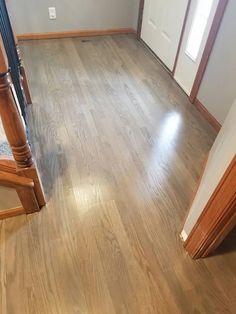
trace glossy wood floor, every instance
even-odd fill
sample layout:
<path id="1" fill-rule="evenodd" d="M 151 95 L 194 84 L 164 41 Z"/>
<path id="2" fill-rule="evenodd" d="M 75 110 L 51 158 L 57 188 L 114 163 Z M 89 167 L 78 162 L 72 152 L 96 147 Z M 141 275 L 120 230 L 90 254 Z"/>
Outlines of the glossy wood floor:
<path id="1" fill-rule="evenodd" d="M 167 313 L 236 313 L 236 253 L 233 247 L 205 260 L 192 261 L 183 250 L 179 235 L 201 172 L 204 161 L 216 135 L 213 130 L 189 102 L 186 97 L 148 50 L 131 36 L 109 36 L 89 39 L 73 39 L 34 41 L 22 43 L 33 99 L 29 114 L 33 147 L 39 165 L 48 199 L 48 205 L 39 213 L 27 217 L 23 216 L 0 222 L 1 264 L 0 312 L 9 314 L 44 313 L 80 314 Z"/>

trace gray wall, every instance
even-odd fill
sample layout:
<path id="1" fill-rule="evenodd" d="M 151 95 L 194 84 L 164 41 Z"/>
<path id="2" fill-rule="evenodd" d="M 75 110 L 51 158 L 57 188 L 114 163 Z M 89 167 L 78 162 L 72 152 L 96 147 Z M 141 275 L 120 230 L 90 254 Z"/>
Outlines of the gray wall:
<path id="1" fill-rule="evenodd" d="M 136 28 L 138 11 L 138 6 L 139 0 L 58 0 L 7 0 L 8 9 L 12 19 L 16 33 L 21 34 L 43 32 L 49 32 L 91 29 L 124 28 Z M 48 15 L 48 7 L 55 6 L 57 11 L 57 20 L 49 20 Z"/>
<path id="2" fill-rule="evenodd" d="M 236 0 L 229 0 L 224 17 L 209 61 L 206 72 L 203 79 L 198 96 L 198 98 L 202 103 L 219 122 L 223 123 L 232 104 L 236 96 Z"/>

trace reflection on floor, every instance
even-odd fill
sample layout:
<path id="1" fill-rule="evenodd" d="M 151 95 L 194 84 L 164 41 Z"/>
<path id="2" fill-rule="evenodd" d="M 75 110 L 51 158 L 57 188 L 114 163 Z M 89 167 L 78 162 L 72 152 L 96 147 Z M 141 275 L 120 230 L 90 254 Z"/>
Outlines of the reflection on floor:
<path id="1" fill-rule="evenodd" d="M 78 38 L 58 40 L 32 41 L 21 43 L 28 72 L 33 99 L 29 114 L 32 141 L 48 198 L 48 205 L 38 214 L 10 219 L 1 223 L 1 248 L 0 259 L 2 283 L 0 289 L 1 308 L 3 313 L 93 313 L 97 314 L 128 313 L 136 314 L 141 313 L 233 313 L 235 309 L 236 276 L 235 271 L 235 251 L 198 261 L 192 261 L 186 254 L 179 239 L 179 234 L 200 175 L 202 166 L 216 135 L 213 130 L 189 102 L 184 94 L 146 48 L 131 36 L 108 36 L 82 40 Z"/>

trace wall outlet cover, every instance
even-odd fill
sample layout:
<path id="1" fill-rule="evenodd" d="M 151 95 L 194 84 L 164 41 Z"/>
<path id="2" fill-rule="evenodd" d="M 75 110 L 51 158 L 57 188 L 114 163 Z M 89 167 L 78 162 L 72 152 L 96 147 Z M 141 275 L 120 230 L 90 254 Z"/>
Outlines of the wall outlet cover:
<path id="1" fill-rule="evenodd" d="M 54 7 L 50 7 L 48 8 L 49 14 L 49 19 L 56 19 L 56 8 Z"/>

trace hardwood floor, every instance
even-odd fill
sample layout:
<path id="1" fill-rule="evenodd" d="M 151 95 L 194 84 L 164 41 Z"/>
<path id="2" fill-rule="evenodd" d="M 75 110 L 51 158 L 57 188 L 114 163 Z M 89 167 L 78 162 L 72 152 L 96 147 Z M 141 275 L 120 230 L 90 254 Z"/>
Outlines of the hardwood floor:
<path id="1" fill-rule="evenodd" d="M 84 39 L 79 38 L 25 42 L 21 43 L 31 88 L 33 103 L 29 110 L 32 144 L 42 176 L 49 204 L 40 213 L 15 218 L 0 222 L 0 269 L 1 278 L 0 297 L 1 313 L 32 313 L 93 314 L 206 313 L 235 313 L 236 303 L 236 247 L 204 260 L 194 261 L 184 252 L 179 236 L 182 227 L 207 154 L 216 136 L 215 132 L 188 101 L 185 95 L 146 48 L 131 36 L 124 35 Z"/>

